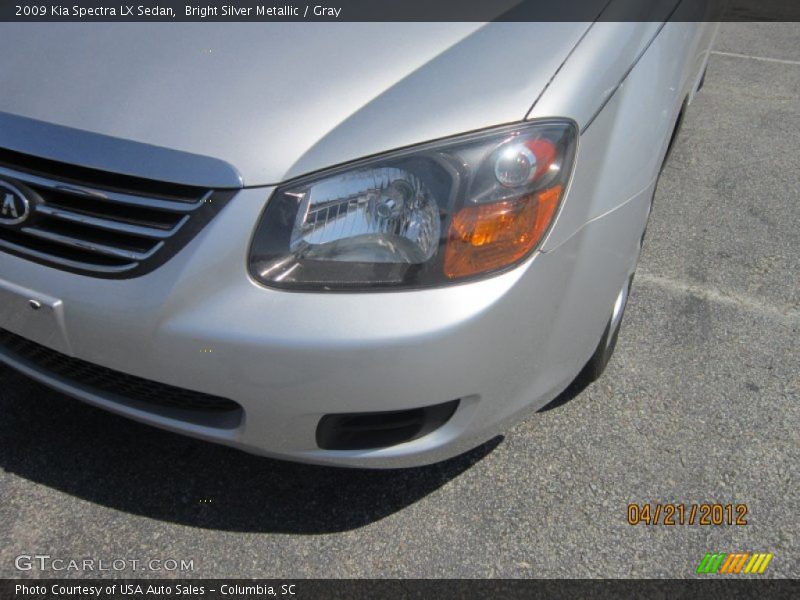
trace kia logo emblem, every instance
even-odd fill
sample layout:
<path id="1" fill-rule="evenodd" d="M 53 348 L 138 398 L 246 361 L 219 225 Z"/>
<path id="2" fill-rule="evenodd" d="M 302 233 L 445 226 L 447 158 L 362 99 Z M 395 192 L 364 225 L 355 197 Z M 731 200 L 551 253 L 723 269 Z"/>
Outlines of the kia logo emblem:
<path id="1" fill-rule="evenodd" d="M 31 205 L 28 199 L 16 186 L 4 181 L 0 181 L 0 226 L 9 225 L 18 225 L 24 222 L 30 217 Z"/>

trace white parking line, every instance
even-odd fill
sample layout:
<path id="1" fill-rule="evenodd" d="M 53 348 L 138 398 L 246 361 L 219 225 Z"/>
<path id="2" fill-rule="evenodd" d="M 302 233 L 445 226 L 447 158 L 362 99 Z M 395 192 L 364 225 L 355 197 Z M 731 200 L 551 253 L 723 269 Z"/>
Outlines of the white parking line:
<path id="1" fill-rule="evenodd" d="M 658 287 L 674 293 L 693 295 L 704 298 L 712 302 L 735 307 L 759 314 L 791 325 L 800 324 L 800 311 L 787 307 L 780 307 L 769 304 L 760 299 L 717 289 L 710 286 L 682 281 L 652 274 L 638 270 L 633 282 Z"/>
<path id="2" fill-rule="evenodd" d="M 772 58 L 743 54 L 719 51 L 712 51 L 711 54 L 723 56 L 747 59 L 759 61 L 783 64 L 796 65 L 800 66 L 800 61 L 793 60 Z"/>

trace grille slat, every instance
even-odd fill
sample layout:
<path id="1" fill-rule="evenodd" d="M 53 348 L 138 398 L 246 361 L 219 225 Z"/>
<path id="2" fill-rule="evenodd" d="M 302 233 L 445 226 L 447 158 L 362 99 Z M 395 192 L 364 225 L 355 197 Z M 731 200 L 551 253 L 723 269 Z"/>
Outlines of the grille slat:
<path id="1" fill-rule="evenodd" d="M 89 214 L 85 214 L 49 205 L 40 205 L 37 209 L 38 213 L 57 219 L 113 232 L 135 235 L 147 238 L 158 239 L 167 239 L 176 233 L 188 220 L 190 216 L 184 215 L 171 229 L 163 229 L 133 224 L 128 222 L 118 221 Z"/>
<path id="2" fill-rule="evenodd" d="M 105 187 L 92 187 L 91 183 L 73 183 L 51 178 L 45 174 L 34 174 L 21 169 L 15 169 L 0 165 L 0 177 L 14 179 L 25 183 L 33 187 L 47 189 L 62 193 L 93 198 L 116 203 L 181 213 L 190 212 L 207 200 L 208 190 L 198 190 L 198 196 L 187 198 L 164 199 L 150 196 L 145 194 L 139 195 L 133 193 L 115 190 Z"/>
<path id="3" fill-rule="evenodd" d="M 70 195 L 100 200 L 107 202 L 177 213 L 187 213 L 192 211 L 208 199 L 204 196 L 192 202 L 180 201 L 172 201 L 107 191 L 100 192 L 72 186 L 57 185 L 51 187 L 54 191 Z"/>
<path id="4" fill-rule="evenodd" d="M 99 277 L 132 277 L 146 273 L 162 264 L 177 252 L 203 228 L 234 194 L 235 190 L 216 191 L 111 174 L 39 159 L 0 150 L 0 179 L 12 184 L 28 196 L 31 203 L 31 216 L 19 226 L 0 226 L 0 249 L 59 268 Z"/>
<path id="5" fill-rule="evenodd" d="M 11 242 L 0 237 L 0 247 L 8 252 L 38 261 L 47 264 L 60 267 L 66 270 L 81 272 L 90 269 L 93 275 L 110 277 L 123 276 L 138 266 L 138 263 L 111 264 L 91 263 L 78 259 L 66 258 L 55 253 L 34 249 L 27 246 Z"/>
<path id="6" fill-rule="evenodd" d="M 94 242 L 88 242 L 88 241 L 40 229 L 35 227 L 31 227 L 20 230 L 24 233 L 45 239 L 56 243 L 65 245 L 89 252 L 97 253 L 116 258 L 139 262 L 145 260 L 150 257 L 163 246 L 163 242 L 158 242 L 146 252 L 138 252 L 117 248 Z"/>
<path id="7" fill-rule="evenodd" d="M 168 408 L 211 413 L 225 413 L 239 411 L 241 406 L 232 400 L 153 381 L 124 373 L 62 354 L 4 329 L 0 329 L 0 351 L 18 361 L 22 360 L 45 374 L 63 379 L 71 384 L 101 396 L 130 401 Z"/>

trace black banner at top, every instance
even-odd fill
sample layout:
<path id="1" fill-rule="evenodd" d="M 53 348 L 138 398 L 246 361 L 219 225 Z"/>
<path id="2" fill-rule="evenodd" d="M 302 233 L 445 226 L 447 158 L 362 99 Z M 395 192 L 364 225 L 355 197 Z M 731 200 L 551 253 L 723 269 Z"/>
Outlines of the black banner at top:
<path id="1" fill-rule="evenodd" d="M 800 1 L 796 0 L 331 0 L 270 2 L 262 0 L 5 0 L 0 5 L 0 21 L 13 22 L 207 22 L 404 22 L 460 21 L 465 22 L 504 21 L 656 21 L 667 19 L 693 21 L 800 21 Z"/>

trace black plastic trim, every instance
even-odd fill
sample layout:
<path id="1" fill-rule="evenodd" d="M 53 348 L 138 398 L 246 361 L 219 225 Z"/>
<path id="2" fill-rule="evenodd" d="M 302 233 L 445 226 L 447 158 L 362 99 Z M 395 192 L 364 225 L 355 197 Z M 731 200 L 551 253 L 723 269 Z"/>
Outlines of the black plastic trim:
<path id="1" fill-rule="evenodd" d="M 61 248 L 53 243 L 46 244 L 34 239 L 8 239 L 6 244 L 0 244 L 0 251 L 61 270 L 97 278 L 128 279 L 147 274 L 164 264 L 190 242 L 221 210 L 237 191 L 231 189 L 214 191 L 199 187 L 174 184 L 83 168 L 0 149 L 0 167 L 4 168 L 3 180 L 31 188 L 41 199 L 39 204 L 49 206 L 48 198 L 53 195 L 52 206 L 60 206 L 57 196 L 72 193 L 67 186 L 76 186 L 83 190 L 97 191 L 100 199 L 104 191 L 110 194 L 122 192 L 143 205 L 143 209 L 132 205 L 129 209 L 148 214 L 158 212 L 177 220 L 182 215 L 188 215 L 188 219 L 175 229 L 174 234 L 161 238 L 163 244 L 155 251 L 141 260 L 120 260 L 108 265 L 91 255 L 91 251 Z M 6 237 L 14 237 L 12 228 L 0 226 L 0 243 Z M 108 203 L 109 209 L 123 210 L 125 199 Z M 42 185 L 43 181 L 65 183 L 65 190 Z M 89 195 L 72 195 L 93 202 L 104 202 Z M 30 221 L 41 220 L 33 206 Z M 140 235 L 132 230 L 131 235 Z M 15 172 L 20 181 L 14 179 Z"/>
<path id="2" fill-rule="evenodd" d="M 443 426 L 455 413 L 460 401 L 454 400 L 444 403 L 416 409 L 392 411 L 332 414 L 324 415 L 319 422 L 316 433 L 317 446 L 325 450 L 362 450 L 388 447 L 418 439 Z"/>
<path id="3" fill-rule="evenodd" d="M 190 415 L 199 413 L 221 415 L 242 412 L 241 406 L 233 400 L 150 380 L 118 371 L 60 353 L 4 329 L 0 329 L 0 353 L 37 371 L 104 398 L 126 404 L 135 403 L 136 408 L 145 409 L 149 407 L 170 410 L 176 415 L 187 415 L 183 420 L 193 421 Z"/>

